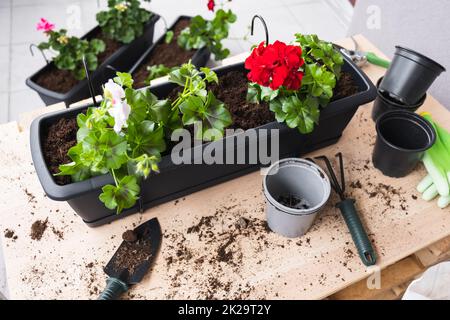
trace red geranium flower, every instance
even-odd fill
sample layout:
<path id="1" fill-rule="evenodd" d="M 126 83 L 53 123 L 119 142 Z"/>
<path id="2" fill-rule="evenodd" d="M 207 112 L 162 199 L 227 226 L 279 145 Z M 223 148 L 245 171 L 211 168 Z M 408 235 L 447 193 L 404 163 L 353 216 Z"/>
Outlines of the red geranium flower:
<path id="1" fill-rule="evenodd" d="M 249 70 L 248 79 L 261 85 L 275 90 L 283 86 L 290 90 L 296 90 L 300 89 L 303 72 L 299 70 L 304 63 L 302 56 L 302 49 L 298 46 L 288 45 L 277 40 L 275 43 L 267 45 L 263 42 L 256 48 L 252 52 L 245 62 L 245 68 Z"/>
<path id="2" fill-rule="evenodd" d="M 207 6 L 210 11 L 214 11 L 215 5 L 215 1 L 213 0 L 209 0 Z"/>

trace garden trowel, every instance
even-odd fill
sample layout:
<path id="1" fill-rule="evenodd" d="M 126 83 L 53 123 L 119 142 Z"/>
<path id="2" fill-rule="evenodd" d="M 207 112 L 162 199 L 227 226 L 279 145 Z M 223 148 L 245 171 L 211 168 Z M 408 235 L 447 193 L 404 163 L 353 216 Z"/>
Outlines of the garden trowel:
<path id="1" fill-rule="evenodd" d="M 104 269 L 105 272 L 109 277 L 106 282 L 106 287 L 97 300 L 113 300 L 118 298 L 129 289 L 129 287 L 140 282 L 147 272 L 155 258 L 159 250 L 162 238 L 162 234 L 160 225 L 157 219 L 154 218 L 134 228 L 133 233 L 136 238 L 134 242 L 127 241 L 123 241 L 113 256 Z M 133 253 L 127 257 L 141 257 L 134 264 L 126 259 L 128 251 Z"/>

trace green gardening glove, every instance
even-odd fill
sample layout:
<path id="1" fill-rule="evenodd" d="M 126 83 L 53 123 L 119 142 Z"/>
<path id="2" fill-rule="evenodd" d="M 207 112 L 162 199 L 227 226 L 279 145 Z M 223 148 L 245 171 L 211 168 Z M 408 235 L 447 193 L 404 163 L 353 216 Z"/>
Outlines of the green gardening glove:
<path id="1" fill-rule="evenodd" d="M 417 190 L 421 193 L 424 200 L 429 201 L 439 195 L 438 204 L 439 208 L 446 208 L 450 203 L 450 133 L 445 130 L 432 120 L 430 114 L 425 112 L 425 113 L 420 114 L 432 124 L 436 132 L 436 142 L 431 148 L 426 151 L 422 160 L 428 173 L 428 175 L 421 181 L 417 187 Z"/>

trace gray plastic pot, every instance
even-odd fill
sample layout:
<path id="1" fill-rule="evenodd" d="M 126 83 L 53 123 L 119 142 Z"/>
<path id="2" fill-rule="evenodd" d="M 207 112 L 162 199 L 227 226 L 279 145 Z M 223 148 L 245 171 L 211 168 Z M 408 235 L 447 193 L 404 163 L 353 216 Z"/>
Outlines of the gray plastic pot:
<path id="1" fill-rule="evenodd" d="M 312 162 L 303 159 L 293 158 L 287 158 L 274 163 L 268 170 L 263 180 L 264 194 L 266 198 L 266 216 L 268 225 L 271 230 L 286 237 L 293 238 L 304 235 L 312 225 L 319 211 L 324 207 L 330 196 L 331 186 L 328 177 L 322 169 Z M 295 196 L 305 200 L 309 208 L 292 208 L 284 205 L 278 202 L 279 196 Z"/>

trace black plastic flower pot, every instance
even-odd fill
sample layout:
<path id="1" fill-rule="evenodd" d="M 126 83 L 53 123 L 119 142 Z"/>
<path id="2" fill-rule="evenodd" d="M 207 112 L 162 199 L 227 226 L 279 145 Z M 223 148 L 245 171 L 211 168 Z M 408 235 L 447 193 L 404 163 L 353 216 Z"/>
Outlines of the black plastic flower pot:
<path id="1" fill-rule="evenodd" d="M 373 101 L 376 95 L 376 88 L 362 71 L 346 58 L 343 70 L 350 73 L 359 89 L 357 94 L 334 101 L 321 111 L 320 123 L 311 134 L 301 135 L 297 129 L 290 129 L 286 125 L 275 122 L 268 123 L 259 127 L 229 136 L 217 141 L 193 147 L 191 153 L 192 160 L 208 148 L 215 147 L 221 150 L 224 158 L 233 151 L 234 157 L 241 151 L 246 155 L 245 160 L 242 164 L 221 164 L 217 162 L 213 164 L 174 164 L 170 154 L 164 155 L 160 164 L 160 173 L 152 175 L 142 183 L 140 202 L 133 207 L 117 215 L 115 211 L 105 208 L 98 198 L 103 185 L 114 182 L 110 175 L 99 176 L 83 181 L 61 186 L 56 184 L 46 164 L 43 153 L 43 139 L 48 126 L 62 118 L 74 117 L 86 109 L 89 105 L 56 112 L 41 116 L 33 121 L 30 134 L 30 142 L 33 161 L 37 174 L 45 192 L 51 199 L 68 202 L 78 215 L 90 226 L 98 226 L 154 206 L 246 174 L 256 170 L 267 163 L 258 156 L 253 162 L 248 155 L 253 145 L 257 145 L 261 142 L 266 142 L 267 150 L 271 150 L 272 144 L 271 134 L 262 135 L 262 131 L 278 129 L 280 158 L 296 157 L 337 142 L 360 105 Z M 171 83 L 164 83 L 150 87 L 152 92 L 160 98 L 165 98 L 177 86 Z M 243 63 L 216 68 L 216 73 L 220 76 L 232 71 L 244 71 Z"/>
<path id="2" fill-rule="evenodd" d="M 431 147 L 434 143 L 436 138 L 436 134 L 432 125 L 426 120 L 417 114 L 409 111 L 402 110 L 400 111 L 392 111 L 382 114 L 378 119 L 376 123 L 377 138 L 373 152 L 372 159 L 374 166 L 382 172 L 386 176 L 398 178 L 405 176 L 412 172 L 422 157 L 425 151 Z"/>
<path id="3" fill-rule="evenodd" d="M 443 66 L 429 58 L 419 53 L 407 48 L 396 46 L 396 50 L 394 58 L 381 83 L 380 82 L 379 90 L 389 95 L 402 103 L 410 105 L 416 104 L 425 94 L 431 85 L 440 74 L 446 70 Z"/>
<path id="4" fill-rule="evenodd" d="M 374 102 L 371 116 L 372 116 L 373 121 L 376 121 L 378 117 L 384 113 L 389 111 L 404 110 L 414 112 L 423 105 L 426 99 L 427 95 L 426 93 L 416 104 L 409 105 L 400 103 L 379 90 L 377 90 L 377 97 Z M 383 78 L 380 78 L 377 83 L 377 89 L 379 85 Z"/>
<path id="5" fill-rule="evenodd" d="M 122 71 L 126 71 L 133 75 L 139 68 L 142 65 L 146 62 L 149 56 L 153 53 L 157 46 L 165 41 L 166 36 L 164 33 L 158 40 L 154 42 L 154 44 L 145 51 L 137 61 L 133 64 L 131 68 L 127 69 L 121 69 L 117 66 L 114 65 L 115 69 Z M 194 65 L 198 68 L 206 66 L 210 58 L 211 54 L 208 48 L 204 47 L 197 50 L 192 57 L 191 61 L 193 65 Z M 190 20 L 193 18 L 190 16 L 183 16 L 178 17 L 175 21 L 167 30 L 173 30 L 174 26 L 181 20 Z"/>
<path id="6" fill-rule="evenodd" d="M 91 75 L 95 94 L 100 94 L 102 90 L 101 87 L 109 75 L 107 65 L 112 65 L 120 69 L 126 70 L 132 66 L 149 47 L 153 44 L 153 40 L 155 27 L 155 23 L 159 20 L 160 16 L 154 13 L 144 28 L 144 33 L 129 44 L 122 46 L 104 61 Z M 86 79 L 79 82 L 71 89 L 67 92 L 63 93 L 50 90 L 39 85 L 36 81 L 38 76 L 54 67 L 53 62 L 51 62 L 30 77 L 26 79 L 27 86 L 36 91 L 47 106 L 56 103 L 63 102 L 68 106 L 73 103 L 88 98 L 90 95 L 87 81 Z M 82 39 L 92 39 L 100 30 L 101 27 L 97 26 L 83 36 Z"/>

